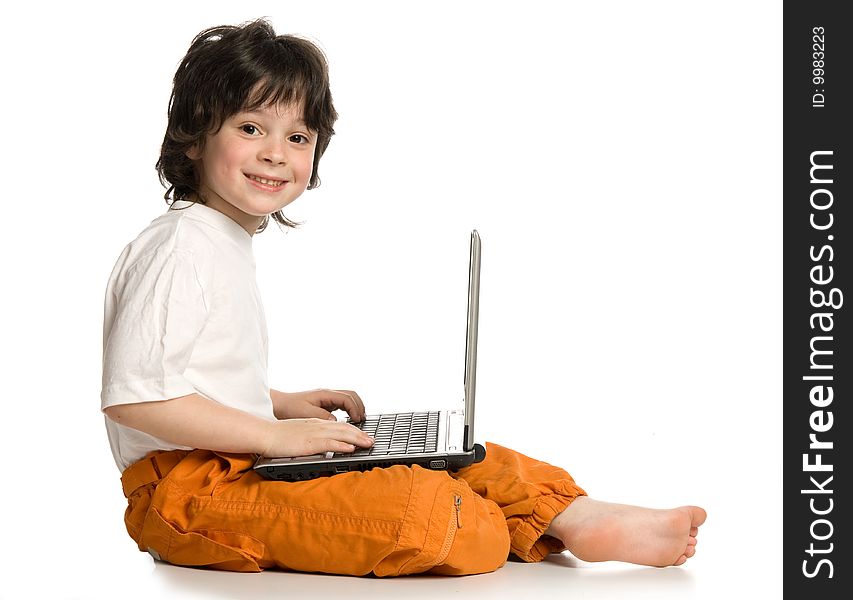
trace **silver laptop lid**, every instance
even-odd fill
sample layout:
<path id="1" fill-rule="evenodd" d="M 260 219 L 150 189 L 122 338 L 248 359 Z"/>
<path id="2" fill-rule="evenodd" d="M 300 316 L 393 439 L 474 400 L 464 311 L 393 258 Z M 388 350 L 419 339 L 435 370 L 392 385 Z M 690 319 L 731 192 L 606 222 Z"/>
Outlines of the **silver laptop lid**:
<path id="1" fill-rule="evenodd" d="M 474 423 L 476 379 L 477 345 L 478 330 L 480 275 L 481 249 L 481 241 L 477 230 L 472 230 L 471 235 L 469 265 L 469 276 L 466 339 L 466 349 L 464 383 L 465 416 L 464 435 L 464 451 L 471 451 L 474 446 Z"/>

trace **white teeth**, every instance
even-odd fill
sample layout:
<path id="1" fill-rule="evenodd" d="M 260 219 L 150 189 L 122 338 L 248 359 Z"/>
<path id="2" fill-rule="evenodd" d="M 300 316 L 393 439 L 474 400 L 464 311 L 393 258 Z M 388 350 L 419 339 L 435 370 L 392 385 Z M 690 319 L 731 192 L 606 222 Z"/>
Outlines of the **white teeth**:
<path id="1" fill-rule="evenodd" d="M 247 175 L 251 179 L 257 181 L 263 184 L 273 186 L 277 186 L 281 185 L 284 181 L 271 180 L 259 177 L 252 175 Z"/>

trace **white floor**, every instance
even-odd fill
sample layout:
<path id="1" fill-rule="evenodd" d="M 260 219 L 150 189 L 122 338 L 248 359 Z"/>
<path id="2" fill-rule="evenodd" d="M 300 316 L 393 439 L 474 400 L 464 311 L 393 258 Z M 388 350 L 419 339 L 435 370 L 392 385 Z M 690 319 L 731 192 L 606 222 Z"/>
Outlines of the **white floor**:
<path id="1" fill-rule="evenodd" d="M 658 569 L 604 563 L 594 565 L 578 561 L 567 554 L 553 556 L 540 564 L 508 563 L 496 573 L 460 578 L 419 576 L 392 579 L 362 578 L 278 572 L 247 574 L 210 571 L 177 567 L 154 561 L 145 554 L 130 555 L 127 547 L 96 563 L 85 553 L 73 553 L 58 567 L 26 569 L 26 577 L 10 579 L 4 574 L 0 598 L 16 598 L 154 599 L 182 600 L 199 599 L 248 600 L 280 597 L 297 598 L 436 598 L 457 595 L 462 598 L 512 598 L 665 599 L 781 598 L 781 589 L 778 574 L 770 577 L 763 560 L 745 562 L 737 557 L 714 557 L 708 553 L 691 561 L 689 567 Z"/>
<path id="2" fill-rule="evenodd" d="M 195 571 L 157 563 L 152 579 L 161 589 L 176 593 L 175 598 L 271 598 L 286 590 L 288 597 L 305 598 L 313 597 L 434 598 L 458 596 L 465 598 L 621 598 L 693 598 L 697 584 L 697 574 L 687 569 L 650 569 L 584 565 L 567 555 L 558 555 L 541 564 L 508 563 L 505 567 L 493 574 L 460 578 L 430 577 L 411 577 L 388 580 L 281 573 L 264 573 L 257 577 Z"/>

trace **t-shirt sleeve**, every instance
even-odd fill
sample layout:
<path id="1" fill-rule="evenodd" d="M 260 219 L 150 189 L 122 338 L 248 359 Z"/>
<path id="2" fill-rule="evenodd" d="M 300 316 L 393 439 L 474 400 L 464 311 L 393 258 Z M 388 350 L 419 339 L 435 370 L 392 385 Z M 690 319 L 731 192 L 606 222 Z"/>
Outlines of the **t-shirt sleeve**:
<path id="1" fill-rule="evenodd" d="M 155 253 L 141 258 L 116 280 L 108 292 L 105 329 L 102 391 L 101 395 L 102 409 L 114 405 L 169 399 L 193 393 L 194 388 L 184 375 L 196 342 L 206 321 L 208 312 L 204 294 L 192 253 L 183 251 L 173 251 L 167 254 Z"/>

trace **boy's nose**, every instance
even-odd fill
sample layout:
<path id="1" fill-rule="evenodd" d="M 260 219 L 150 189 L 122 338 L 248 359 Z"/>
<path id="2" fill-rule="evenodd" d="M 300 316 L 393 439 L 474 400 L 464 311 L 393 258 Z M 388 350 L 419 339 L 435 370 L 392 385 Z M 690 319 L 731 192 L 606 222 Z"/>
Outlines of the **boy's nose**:
<path id="1" fill-rule="evenodd" d="M 270 140 L 260 151 L 258 157 L 261 161 L 274 164 L 285 164 L 287 161 L 284 142 Z"/>

